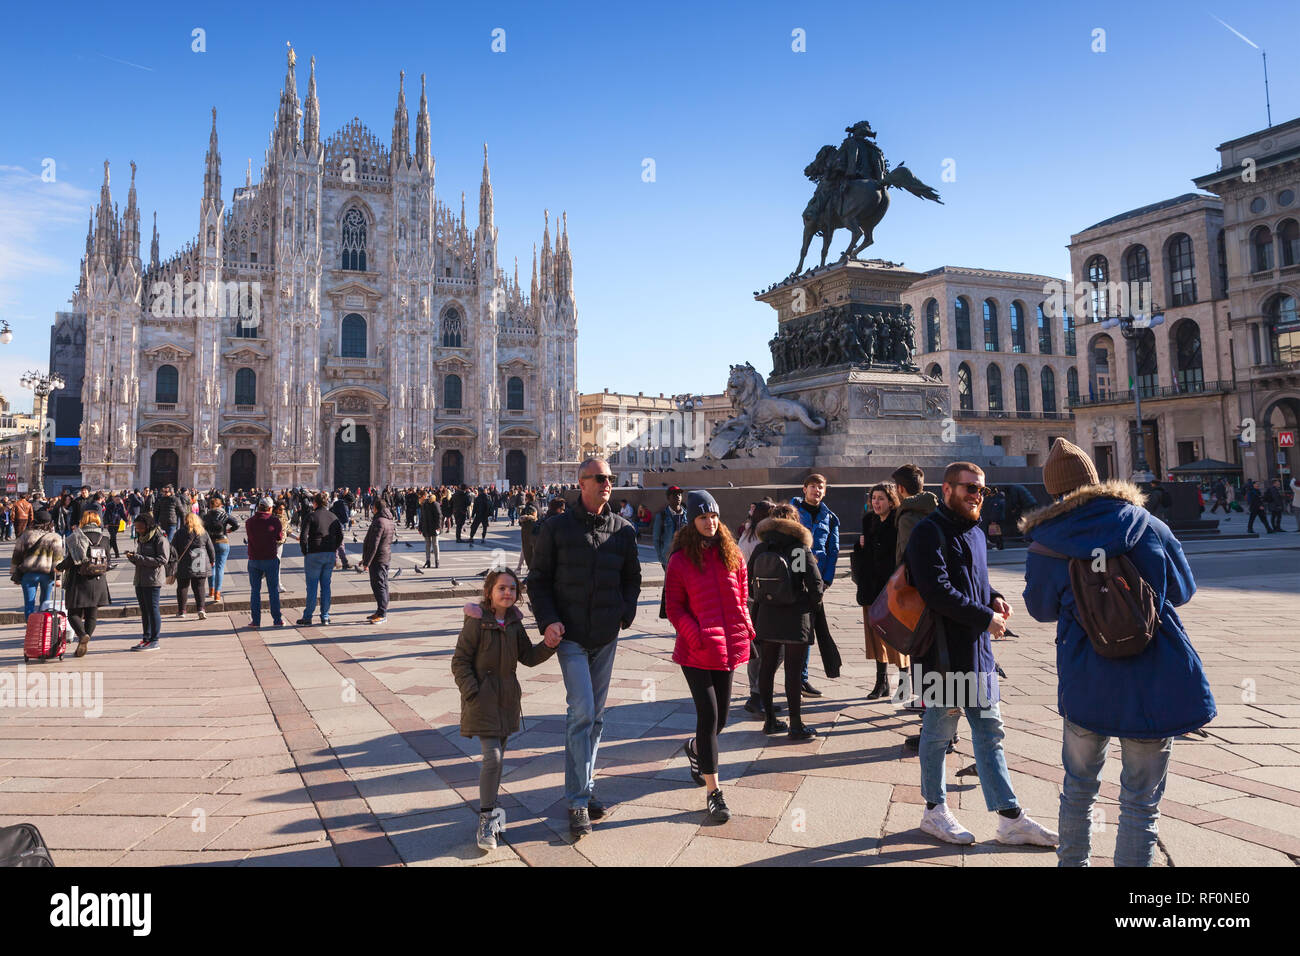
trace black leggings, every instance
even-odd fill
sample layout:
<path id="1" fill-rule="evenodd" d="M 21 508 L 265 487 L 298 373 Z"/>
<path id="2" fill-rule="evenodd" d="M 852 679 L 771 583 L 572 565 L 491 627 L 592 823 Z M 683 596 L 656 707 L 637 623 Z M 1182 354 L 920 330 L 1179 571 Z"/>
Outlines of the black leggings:
<path id="1" fill-rule="evenodd" d="M 733 671 L 707 670 L 682 666 L 697 711 L 696 744 L 700 774 L 716 774 L 718 761 L 717 735 L 725 726 L 730 702 Z"/>
<path id="2" fill-rule="evenodd" d="M 785 648 L 784 661 L 785 686 L 790 728 L 798 728 L 801 724 L 801 706 L 802 672 L 805 655 L 801 645 L 784 645 L 776 642 L 758 641 L 757 645 L 760 654 L 759 691 L 765 714 L 770 718 L 774 717 L 773 704 L 774 678 L 782 657 L 781 650 Z"/>
<path id="3" fill-rule="evenodd" d="M 205 597 L 204 588 L 208 579 L 204 578 L 181 579 L 177 578 L 177 596 L 178 614 L 184 614 L 186 609 L 186 600 L 187 590 L 192 591 L 198 611 L 205 611 Z"/>
<path id="4" fill-rule="evenodd" d="M 80 641 L 88 640 L 94 633 L 97 623 L 97 607 L 86 607 L 84 608 L 70 608 L 67 615 L 69 624 Z"/>

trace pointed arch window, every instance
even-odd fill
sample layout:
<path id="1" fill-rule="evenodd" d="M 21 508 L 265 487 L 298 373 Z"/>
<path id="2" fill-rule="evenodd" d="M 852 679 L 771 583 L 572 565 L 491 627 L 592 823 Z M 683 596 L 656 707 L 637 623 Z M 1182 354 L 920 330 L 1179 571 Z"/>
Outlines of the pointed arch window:
<path id="1" fill-rule="evenodd" d="M 365 217 L 359 209 L 353 207 L 345 213 L 342 226 L 342 270 L 367 272 L 367 230 Z"/>
<path id="2" fill-rule="evenodd" d="M 447 310 L 443 317 L 442 346 L 446 347 L 461 348 L 463 343 L 462 317 L 457 309 L 453 308 Z"/>
<path id="3" fill-rule="evenodd" d="M 251 368 L 241 368 L 236 371 L 235 382 L 235 405 L 256 405 L 256 374 Z"/>

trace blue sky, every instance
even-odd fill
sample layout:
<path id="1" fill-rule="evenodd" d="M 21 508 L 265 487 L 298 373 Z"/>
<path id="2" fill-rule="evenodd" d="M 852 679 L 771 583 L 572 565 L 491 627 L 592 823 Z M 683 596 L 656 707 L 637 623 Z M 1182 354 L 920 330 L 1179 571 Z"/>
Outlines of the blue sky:
<path id="1" fill-rule="evenodd" d="M 217 106 L 225 199 L 242 182 L 247 158 L 259 169 L 277 104 L 287 39 L 299 54 L 299 94 L 305 96 L 308 58 L 316 55 L 323 136 L 356 116 L 388 142 L 400 68 L 408 71 L 408 106 L 416 108 L 419 72 L 428 72 L 438 193 L 455 206 L 463 189 L 473 217 L 484 140 L 490 147 L 503 264 L 518 256 L 525 284 L 544 209 L 568 212 L 579 314 L 578 387 L 645 392 L 720 391 L 729 363 L 750 360 L 765 372 L 775 314 L 751 294 L 791 272 L 798 255 L 801 211 L 812 190 L 800 171 L 823 143 L 839 143 L 846 124 L 868 118 L 890 163 L 903 162 L 943 194 L 942 207 L 898 192 L 869 252 L 923 270 L 949 264 L 1064 275 L 1069 234 L 1121 211 L 1192 190 L 1191 177 L 1216 169 L 1218 143 L 1265 126 L 1260 54 L 1215 20 L 1214 14 L 1268 49 L 1274 123 L 1300 116 L 1300 4 L 1275 1 L 1215 8 L 1177 2 L 846 4 L 811 9 L 803 3 L 629 4 L 315 4 L 165 6 L 23 5 L 10 10 L 0 43 L 5 137 L 0 149 L 0 315 L 14 326 L 15 340 L 0 349 L 0 390 L 18 407 L 31 407 L 17 376 L 48 361 L 48 328 L 75 285 L 90 204 L 96 201 L 105 157 L 112 162 L 114 199 L 125 205 L 130 160 L 136 160 L 144 240 L 156 208 L 164 256 L 195 235 L 211 106 Z M 206 53 L 190 50 L 195 27 L 206 30 Z M 491 52 L 493 29 L 505 29 L 506 52 Z M 55 159 L 56 182 L 39 179 L 44 159 Z M 795 29 L 806 31 L 806 53 L 791 50 Z M 655 160 L 655 182 L 641 178 L 645 158 Z M 1096 29 L 1105 30 L 1105 52 L 1092 52 Z M 955 161 L 955 182 L 940 179 L 948 159 Z"/>

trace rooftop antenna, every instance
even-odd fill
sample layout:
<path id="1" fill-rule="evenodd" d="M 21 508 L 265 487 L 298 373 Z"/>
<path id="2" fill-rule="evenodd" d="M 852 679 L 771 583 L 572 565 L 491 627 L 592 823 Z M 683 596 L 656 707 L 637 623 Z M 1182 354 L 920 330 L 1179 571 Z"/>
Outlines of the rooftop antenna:
<path id="1" fill-rule="evenodd" d="M 1265 50 L 1220 18 L 1211 14 L 1220 24 L 1253 48 L 1261 51 L 1263 63 L 1267 121 L 1268 128 L 1272 127 L 1271 114 L 1271 107 L 1267 68 L 1267 56 Z"/>

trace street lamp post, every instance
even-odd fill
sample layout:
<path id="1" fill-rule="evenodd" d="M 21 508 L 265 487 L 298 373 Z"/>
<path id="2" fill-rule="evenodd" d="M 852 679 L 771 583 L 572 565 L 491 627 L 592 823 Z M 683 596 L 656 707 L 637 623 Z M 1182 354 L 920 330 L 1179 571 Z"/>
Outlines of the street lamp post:
<path id="1" fill-rule="evenodd" d="M 20 386 L 33 390 L 35 397 L 34 410 L 38 425 L 37 441 L 33 487 L 33 494 L 44 495 L 44 485 L 46 400 L 52 391 L 64 388 L 66 383 L 58 373 L 44 373 L 37 371 L 29 371 L 20 378 Z"/>
<path id="2" fill-rule="evenodd" d="M 1150 483 L 1154 478 L 1146 459 L 1145 436 L 1141 407 L 1140 386 L 1136 364 L 1136 340 L 1141 330 L 1156 327 L 1164 322 L 1164 314 L 1153 309 L 1152 313 L 1140 313 L 1108 318 L 1101 323 L 1102 328 L 1112 329 L 1118 327 L 1127 344 L 1128 364 L 1132 376 L 1137 426 L 1136 459 L 1130 479 L 1136 484 Z"/>

